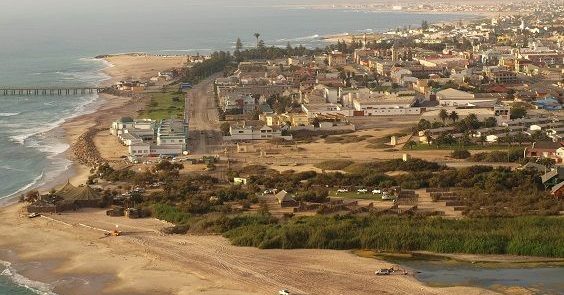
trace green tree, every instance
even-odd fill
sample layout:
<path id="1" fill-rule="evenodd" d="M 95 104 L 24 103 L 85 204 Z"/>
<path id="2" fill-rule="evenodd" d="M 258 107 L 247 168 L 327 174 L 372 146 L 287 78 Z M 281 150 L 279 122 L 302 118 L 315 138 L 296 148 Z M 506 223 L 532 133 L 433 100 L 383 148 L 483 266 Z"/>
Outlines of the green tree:
<path id="1" fill-rule="evenodd" d="M 454 123 L 458 120 L 459 116 L 456 111 L 452 111 L 449 116 L 449 117 L 453 122 Z"/>
<path id="2" fill-rule="evenodd" d="M 516 119 L 523 118 L 526 116 L 527 112 L 527 110 L 523 107 L 515 107 L 510 109 L 510 118 L 512 119 Z"/>
<path id="3" fill-rule="evenodd" d="M 455 150 L 451 153 L 451 157 L 455 158 L 456 159 L 466 159 L 470 157 L 471 155 L 469 151 L 468 150 L 458 149 L 456 150 Z"/>
<path id="4" fill-rule="evenodd" d="M 449 119 L 449 115 L 447 111 L 445 110 L 447 109 L 441 109 L 441 111 L 439 113 L 439 117 L 442 121 L 443 123 L 443 125 L 448 117 Z"/>
<path id="5" fill-rule="evenodd" d="M 260 33 L 254 33 L 253 35 L 256 39 L 256 46 L 258 49 L 259 45 L 259 39 L 261 35 Z"/>
<path id="6" fill-rule="evenodd" d="M 230 131 L 230 124 L 227 122 L 225 122 L 220 125 L 220 130 L 221 130 L 223 135 L 228 136 Z"/>
<path id="7" fill-rule="evenodd" d="M 414 147 L 418 144 L 415 141 L 411 140 L 407 142 L 406 145 L 409 149 L 413 149 L 413 147 Z"/>
<path id="8" fill-rule="evenodd" d="M 424 20 L 423 20 L 421 24 L 421 29 L 423 30 L 427 30 L 429 27 L 428 21 Z"/>

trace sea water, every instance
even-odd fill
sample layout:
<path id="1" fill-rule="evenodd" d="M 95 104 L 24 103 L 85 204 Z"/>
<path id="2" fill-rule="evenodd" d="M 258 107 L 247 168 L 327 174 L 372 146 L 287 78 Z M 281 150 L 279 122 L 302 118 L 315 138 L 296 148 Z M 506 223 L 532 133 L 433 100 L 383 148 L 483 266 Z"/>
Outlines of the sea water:
<path id="1" fill-rule="evenodd" d="M 108 78 L 101 70 L 109 65 L 92 57 L 107 53 L 145 52 L 159 54 L 204 54 L 214 50 L 233 50 L 236 40 L 239 36 L 247 48 L 256 44 L 253 34 L 258 31 L 267 45 L 284 46 L 289 42 L 292 46 L 321 47 L 326 45 L 321 36 L 329 34 L 381 31 L 398 27 L 417 26 L 424 20 L 431 22 L 463 19 L 471 16 L 447 14 L 410 14 L 399 12 L 372 13 L 346 10 L 309 10 L 304 5 L 321 1 L 295 1 L 305 7 L 284 5 L 292 2 L 268 0 L 255 1 L 229 0 L 202 1 L 190 0 L 151 1 L 145 0 L 101 0 L 95 1 L 79 0 L 1 0 L 0 8 L 0 87 L 67 86 L 90 86 L 97 85 Z M 61 124 L 76 116 L 93 111 L 97 95 L 72 96 L 20 96 L 0 97 L 0 203 L 12 200 L 24 192 L 49 182 L 68 170 L 71 163 L 63 154 L 69 147 L 63 139 Z"/>

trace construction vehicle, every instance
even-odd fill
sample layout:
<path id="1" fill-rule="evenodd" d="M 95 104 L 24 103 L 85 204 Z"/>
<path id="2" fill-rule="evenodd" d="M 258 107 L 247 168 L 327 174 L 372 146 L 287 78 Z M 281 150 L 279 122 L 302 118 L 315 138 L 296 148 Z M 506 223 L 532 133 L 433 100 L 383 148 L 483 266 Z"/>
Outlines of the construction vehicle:
<path id="1" fill-rule="evenodd" d="M 112 231 L 106 232 L 105 235 L 108 236 L 120 236 L 122 232 L 118 229 L 118 225 L 116 225 L 116 228 Z"/>

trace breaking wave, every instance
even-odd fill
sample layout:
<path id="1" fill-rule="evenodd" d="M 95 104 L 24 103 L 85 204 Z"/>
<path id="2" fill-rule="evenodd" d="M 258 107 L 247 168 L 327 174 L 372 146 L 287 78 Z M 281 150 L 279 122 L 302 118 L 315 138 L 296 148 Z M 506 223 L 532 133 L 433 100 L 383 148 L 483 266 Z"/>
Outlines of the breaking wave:
<path id="1" fill-rule="evenodd" d="M 19 286 L 27 289 L 36 294 L 41 295 L 58 295 L 52 291 L 53 287 L 48 284 L 32 280 L 23 276 L 15 271 L 10 262 L 0 261 L 0 271 L 1 269 L 0 275 L 8 278 L 15 284 Z"/>

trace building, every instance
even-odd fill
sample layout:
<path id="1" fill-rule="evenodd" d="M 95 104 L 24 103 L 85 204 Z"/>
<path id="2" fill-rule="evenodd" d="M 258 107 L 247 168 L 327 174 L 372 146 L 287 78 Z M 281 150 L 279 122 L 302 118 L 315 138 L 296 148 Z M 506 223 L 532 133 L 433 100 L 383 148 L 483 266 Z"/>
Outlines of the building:
<path id="1" fill-rule="evenodd" d="M 328 62 L 329 66 L 341 66 L 346 65 L 346 54 L 342 53 L 338 51 L 332 51 L 328 56 Z"/>
<path id="2" fill-rule="evenodd" d="M 324 104 L 302 104 L 301 107 L 303 111 L 307 114 L 308 118 L 312 119 L 319 115 L 340 115 L 348 117 L 353 115 L 354 109 L 343 106 L 339 104 L 326 103 Z"/>
<path id="3" fill-rule="evenodd" d="M 447 88 L 449 89 L 442 90 L 436 93 L 437 100 L 441 106 L 460 107 L 464 106 L 477 107 L 493 107 L 497 102 L 499 98 L 504 95 L 482 94 L 474 94 L 451 88 Z"/>
<path id="4" fill-rule="evenodd" d="M 252 140 L 267 140 L 275 138 L 281 138 L 289 140 L 293 139 L 291 135 L 287 136 L 282 136 L 282 130 L 276 127 L 267 125 L 257 126 L 249 125 L 245 122 L 242 124 L 234 125 L 230 126 L 229 136 L 224 136 L 225 140 L 241 141 Z"/>
<path id="5" fill-rule="evenodd" d="M 382 95 L 377 95 L 361 96 L 353 99 L 354 111 L 354 116 L 382 116 L 405 115 L 418 115 L 421 113 L 421 109 L 414 106 L 417 101 L 416 97 L 411 95 L 407 96 L 400 96 L 393 94 L 386 94 Z"/>
<path id="6" fill-rule="evenodd" d="M 158 123 L 150 119 L 132 120 L 129 118 L 124 118 L 112 123 L 111 133 L 117 136 L 120 141 L 128 147 L 128 152 L 131 157 L 141 157 L 167 155 L 174 156 L 179 155 L 185 152 L 187 147 L 187 125 L 183 120 L 173 119 L 162 120 Z"/>
<path id="7" fill-rule="evenodd" d="M 557 150 L 562 148 L 563 144 L 559 142 L 545 141 L 540 142 L 535 142 L 529 147 L 525 148 L 525 155 L 530 158 L 547 158 L 555 160 L 558 164 L 562 162 L 562 158 L 557 155 Z"/>
<path id="8" fill-rule="evenodd" d="M 506 70 L 499 70 L 497 71 L 489 71 L 485 74 L 489 79 L 495 83 L 500 84 L 514 84 L 518 82 L 517 75 L 515 72 Z"/>
<path id="9" fill-rule="evenodd" d="M 275 195 L 275 196 L 279 205 L 282 207 L 294 207 L 298 205 L 296 200 L 294 199 L 292 194 L 289 193 L 284 190 L 282 190 Z"/>

